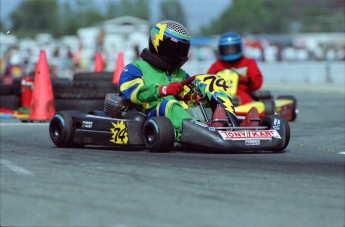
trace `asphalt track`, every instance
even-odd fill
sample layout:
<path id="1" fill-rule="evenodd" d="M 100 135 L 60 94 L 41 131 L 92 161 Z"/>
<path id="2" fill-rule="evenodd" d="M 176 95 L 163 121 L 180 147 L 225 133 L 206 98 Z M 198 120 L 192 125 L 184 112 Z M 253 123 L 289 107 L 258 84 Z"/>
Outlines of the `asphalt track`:
<path id="1" fill-rule="evenodd" d="M 1 119 L 1 187 L 0 226 L 7 226 L 210 226 L 317 227 L 345 227 L 345 148 L 344 144 L 345 132 L 345 97 L 343 85 L 317 85 L 301 86 L 284 84 L 264 86 L 275 94 L 294 94 L 297 98 L 300 112 L 297 121 L 290 123 L 292 137 L 289 145 L 284 153 L 253 152 L 224 154 L 224 153 L 177 151 L 155 154 L 143 150 L 125 151 L 127 150 L 90 148 L 86 149 L 60 149 L 55 147 L 48 136 L 48 123 L 18 123 L 14 121 Z"/>

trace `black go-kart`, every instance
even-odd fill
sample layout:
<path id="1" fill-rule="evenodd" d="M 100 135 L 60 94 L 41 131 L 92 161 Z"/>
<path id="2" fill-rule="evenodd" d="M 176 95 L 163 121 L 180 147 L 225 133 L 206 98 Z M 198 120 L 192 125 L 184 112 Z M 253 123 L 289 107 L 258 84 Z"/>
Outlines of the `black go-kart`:
<path id="1" fill-rule="evenodd" d="M 176 98 L 188 104 L 187 110 L 194 119 L 183 119 L 183 128 L 178 141 L 176 137 L 176 133 L 170 120 L 165 117 L 148 117 L 142 114 L 139 107 L 127 101 L 118 93 L 106 94 L 103 110 L 94 110 L 86 113 L 76 110 L 68 110 L 56 112 L 50 122 L 49 132 L 52 142 L 58 147 L 81 147 L 95 145 L 109 147 L 137 148 L 141 147 L 152 152 L 168 152 L 179 147 L 188 147 L 188 150 L 200 149 L 218 152 L 267 151 L 277 152 L 282 151 L 287 147 L 290 139 L 290 128 L 286 119 L 278 115 L 269 115 L 262 117 L 250 117 L 237 116 L 227 84 L 222 77 L 212 74 L 201 74 L 189 78 L 182 82 L 185 89 L 182 95 Z M 243 121 L 251 123 L 244 126 Z"/>

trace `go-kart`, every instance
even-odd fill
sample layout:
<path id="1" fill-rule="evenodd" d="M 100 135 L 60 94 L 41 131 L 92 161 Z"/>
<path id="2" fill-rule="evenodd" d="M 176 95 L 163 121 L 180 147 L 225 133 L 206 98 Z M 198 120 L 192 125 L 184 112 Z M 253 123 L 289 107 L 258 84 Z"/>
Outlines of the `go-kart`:
<path id="1" fill-rule="evenodd" d="M 96 110 L 85 113 L 73 110 L 60 111 L 56 113 L 50 121 L 49 132 L 52 142 L 58 147 L 82 147 L 90 145 L 96 145 L 116 147 L 142 147 L 152 152 L 168 152 L 181 145 L 190 149 L 202 149 L 214 151 L 231 152 L 263 150 L 270 151 L 282 151 L 287 147 L 290 139 L 290 130 L 288 122 L 280 115 L 267 115 L 262 118 L 249 118 L 237 116 L 229 92 L 229 88 L 223 78 L 217 75 L 209 74 L 204 74 L 191 77 L 182 82 L 186 91 L 181 96 L 175 97 L 190 105 L 187 109 L 193 119 L 184 119 L 182 131 L 178 140 L 176 138 L 176 133 L 170 120 L 165 117 L 148 117 L 141 113 L 137 106 L 127 101 L 118 93 L 106 94 L 103 111 Z M 255 126 L 242 126 L 242 122 L 246 120 Z"/>
<path id="2" fill-rule="evenodd" d="M 290 95 L 281 95 L 274 98 L 269 90 L 262 90 L 254 91 L 251 95 L 254 101 L 246 104 L 242 105 L 238 102 L 236 98 L 237 88 L 239 80 L 240 74 L 233 69 L 225 69 L 218 72 L 217 71 L 217 75 L 223 77 L 230 88 L 230 95 L 233 97 L 235 109 L 238 116 L 245 116 L 252 106 L 257 108 L 259 112 L 261 117 L 268 115 L 280 115 L 288 121 L 294 121 L 297 117 L 298 110 L 297 107 L 297 100 L 294 96 Z"/>

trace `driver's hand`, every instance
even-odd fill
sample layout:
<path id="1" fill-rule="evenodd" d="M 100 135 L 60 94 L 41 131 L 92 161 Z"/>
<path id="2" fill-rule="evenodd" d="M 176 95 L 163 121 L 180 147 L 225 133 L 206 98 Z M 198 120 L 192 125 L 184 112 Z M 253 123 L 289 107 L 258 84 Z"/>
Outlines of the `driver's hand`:
<path id="1" fill-rule="evenodd" d="M 240 76 L 239 79 L 239 84 L 243 84 L 250 85 L 251 81 L 251 78 L 247 76 Z"/>
<path id="2" fill-rule="evenodd" d="M 170 95 L 177 96 L 182 90 L 183 92 L 183 86 L 181 82 L 173 82 L 168 85 L 164 85 L 159 87 L 159 92 L 161 96 L 165 96 Z"/>

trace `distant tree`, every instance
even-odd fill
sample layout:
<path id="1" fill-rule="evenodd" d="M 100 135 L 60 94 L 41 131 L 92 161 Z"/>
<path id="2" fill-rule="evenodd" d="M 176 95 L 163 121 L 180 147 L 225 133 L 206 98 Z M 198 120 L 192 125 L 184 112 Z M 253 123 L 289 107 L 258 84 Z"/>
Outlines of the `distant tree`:
<path id="1" fill-rule="evenodd" d="M 54 35 L 58 33 L 59 29 L 57 21 L 59 20 L 58 13 L 58 4 L 57 0 L 48 0 L 50 1 L 42 0 L 26 0 L 21 2 L 19 6 L 10 14 L 10 18 L 12 22 L 12 30 L 16 31 L 20 31 L 24 35 L 33 35 L 38 32 L 48 32 Z"/>
<path id="2" fill-rule="evenodd" d="M 70 2 L 67 1 L 63 3 L 59 12 L 60 12 L 60 19 L 59 21 L 61 25 L 60 27 L 61 29 L 59 35 L 73 35 L 75 34 L 77 29 L 79 28 L 80 24 L 76 17 L 74 10 L 73 10 Z"/>
<path id="3" fill-rule="evenodd" d="M 5 25 L 6 24 L 2 22 L 4 21 L 0 21 L 0 31 L 5 32 L 6 32 L 7 28 Z"/>
<path id="4" fill-rule="evenodd" d="M 102 12 L 100 7 L 92 0 L 77 0 L 73 1 L 47 0 L 23 0 L 17 8 L 11 13 L 10 17 L 12 24 L 12 29 L 18 37 L 29 36 L 33 36 L 38 33 L 45 32 L 49 33 L 55 36 L 70 35 L 75 35 L 79 28 L 92 26 L 105 20 L 126 15 L 132 16 L 148 20 L 150 17 L 149 5 L 148 0 L 116 0 L 100 1 L 106 4 L 106 9 Z"/>
<path id="5" fill-rule="evenodd" d="M 60 35 L 75 35 L 78 29 L 82 27 L 87 27 L 92 26 L 106 19 L 106 15 L 103 15 L 99 9 L 95 6 L 93 1 L 87 0 L 89 1 L 83 0 L 78 0 L 74 2 L 69 1 L 65 1 L 60 9 L 60 19 L 59 21 L 61 29 Z"/>
<path id="6" fill-rule="evenodd" d="M 188 26 L 183 9 L 179 0 L 162 0 L 160 4 L 160 16 L 162 20 L 167 20 L 165 19 L 173 20 L 182 24 L 187 27 L 189 27 Z"/>
<path id="7" fill-rule="evenodd" d="M 330 1 L 320 0 L 254 0 L 233 0 L 231 5 L 217 18 L 213 20 L 208 24 L 201 27 L 200 34 L 207 35 L 221 34 L 227 31 L 235 31 L 242 34 L 251 33 L 255 34 L 262 33 L 280 33 L 303 32 L 343 32 L 345 24 L 344 4 L 344 0 L 334 0 Z"/>
<path id="8" fill-rule="evenodd" d="M 108 0 L 106 4 L 106 6 L 105 15 L 106 19 L 110 19 L 120 16 L 120 8 L 119 4 L 118 4 L 112 0 Z"/>
<path id="9" fill-rule="evenodd" d="M 335 10 L 328 8 L 321 4 L 317 4 L 319 5 L 314 5 L 304 10 L 301 16 L 300 20 L 301 26 L 301 30 L 307 32 L 335 32 L 333 31 L 343 32 L 345 28 L 344 24 L 345 22 L 344 9 L 343 7 Z"/>
<path id="10" fill-rule="evenodd" d="M 223 33 L 227 31 L 235 31 L 239 33 L 283 33 L 289 31 L 290 10 L 291 0 L 239 0 L 234 0 L 232 5 L 225 9 L 223 13 L 209 24 L 201 28 L 201 33 L 210 35 Z"/>
<path id="11" fill-rule="evenodd" d="M 96 23 L 101 22 L 104 18 L 99 8 L 100 7 L 95 7 L 95 5 L 94 1 L 88 0 L 89 1 L 81 0 L 76 0 L 76 6 L 74 10 L 75 15 L 75 19 L 79 21 L 79 26 L 82 27 L 86 27 L 94 25 Z M 88 3 L 90 4 L 86 4 L 86 2 Z"/>
<path id="12" fill-rule="evenodd" d="M 345 19 L 344 8 L 341 8 L 337 10 L 335 14 L 330 16 L 330 22 L 332 31 L 343 32 L 345 31 Z"/>
<path id="13" fill-rule="evenodd" d="M 148 20 L 150 16 L 149 4 L 148 0 L 130 0 L 132 1 L 125 0 L 121 0 L 119 6 L 121 10 L 121 11 L 120 15 L 124 16 L 125 15 L 131 16 L 143 19 Z"/>

